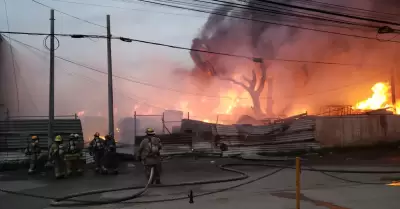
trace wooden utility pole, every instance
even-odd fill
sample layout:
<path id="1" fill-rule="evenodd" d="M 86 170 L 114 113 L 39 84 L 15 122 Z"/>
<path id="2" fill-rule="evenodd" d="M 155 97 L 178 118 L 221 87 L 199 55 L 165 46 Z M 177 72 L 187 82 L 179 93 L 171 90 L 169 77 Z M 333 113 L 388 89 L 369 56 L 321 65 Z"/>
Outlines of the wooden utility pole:
<path id="1" fill-rule="evenodd" d="M 108 107 L 109 127 L 109 133 L 114 133 L 114 117 L 113 98 L 113 83 L 112 76 L 113 78 L 112 69 L 112 61 L 111 42 L 111 38 L 110 19 L 110 15 L 107 15 L 107 47 L 108 67 Z"/>
<path id="2" fill-rule="evenodd" d="M 54 69 L 54 61 L 55 55 L 54 50 L 55 52 L 54 39 L 54 11 L 52 8 L 51 12 L 50 23 L 50 71 L 49 76 L 50 74 L 49 91 L 49 111 L 48 132 L 48 146 L 50 147 L 52 143 L 53 139 L 53 135 L 54 115 L 54 86 L 55 88 L 54 81 L 54 74 L 55 76 Z"/>

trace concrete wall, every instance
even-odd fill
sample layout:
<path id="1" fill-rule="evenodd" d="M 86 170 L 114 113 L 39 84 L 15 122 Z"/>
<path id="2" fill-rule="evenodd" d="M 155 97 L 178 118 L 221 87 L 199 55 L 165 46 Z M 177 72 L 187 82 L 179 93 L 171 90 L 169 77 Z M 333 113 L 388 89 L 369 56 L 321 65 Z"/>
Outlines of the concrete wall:
<path id="1" fill-rule="evenodd" d="M 360 145 L 367 145 L 382 142 L 388 142 L 400 140 L 400 116 L 394 115 L 359 115 L 355 116 L 329 117 L 316 117 L 316 140 L 321 143 L 322 146 L 326 147 Z"/>

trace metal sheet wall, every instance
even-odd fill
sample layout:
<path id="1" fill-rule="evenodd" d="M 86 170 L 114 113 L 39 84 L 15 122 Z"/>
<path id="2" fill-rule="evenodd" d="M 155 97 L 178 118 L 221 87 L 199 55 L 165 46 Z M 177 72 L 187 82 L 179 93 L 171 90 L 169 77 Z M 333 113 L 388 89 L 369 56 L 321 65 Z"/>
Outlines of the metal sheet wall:
<path id="1" fill-rule="evenodd" d="M 19 149 L 24 149 L 29 139 L 30 134 L 35 134 L 41 138 L 40 143 L 41 147 L 47 147 L 47 140 L 48 120 L 42 119 L 36 119 L 34 120 L 10 120 L 0 121 L 0 151 L 7 151 Z M 81 121 L 78 119 L 56 119 L 54 123 L 54 134 L 61 135 L 64 139 L 68 139 L 68 136 L 72 133 L 76 133 L 82 135 L 82 130 Z"/>
<path id="2" fill-rule="evenodd" d="M 316 140 L 326 147 L 341 146 L 362 145 L 373 144 L 379 142 L 385 142 L 395 141 L 400 139 L 400 116 L 394 115 L 356 115 L 354 116 L 330 117 L 320 117 L 316 119 Z"/>
<path id="3" fill-rule="evenodd" d="M 21 160 L 26 158 L 23 152 L 27 145 L 30 140 L 30 134 L 34 134 L 40 137 L 40 141 L 39 142 L 42 149 L 46 150 L 48 146 L 47 134 L 48 126 L 48 120 L 44 119 L 20 119 L 16 120 L 10 120 L 0 121 L 0 156 L 2 161 Z M 63 137 L 67 142 L 68 136 L 72 133 L 79 133 L 82 137 L 82 130 L 81 123 L 79 119 L 56 119 L 54 126 L 54 133 Z"/>

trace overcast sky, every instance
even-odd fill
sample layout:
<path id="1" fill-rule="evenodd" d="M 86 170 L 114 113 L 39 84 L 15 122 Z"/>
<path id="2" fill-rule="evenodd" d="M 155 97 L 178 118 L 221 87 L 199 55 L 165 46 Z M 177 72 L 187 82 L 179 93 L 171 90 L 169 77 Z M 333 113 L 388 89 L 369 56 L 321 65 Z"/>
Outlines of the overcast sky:
<path id="1" fill-rule="evenodd" d="M 205 14 L 170 8 L 134 1 L 128 3 L 112 0 L 65 0 L 72 2 L 79 2 L 104 6 L 85 5 L 49 0 L 36 0 L 42 3 L 61 11 L 102 26 L 106 26 L 106 14 L 111 15 L 111 28 L 113 35 L 164 43 L 186 47 L 190 47 L 192 40 L 198 33 L 208 16 Z M 112 44 L 113 54 L 113 66 L 114 74 L 136 78 L 142 81 L 149 82 L 160 79 L 174 69 L 178 67 L 190 69 L 193 64 L 187 51 L 168 48 L 138 43 L 126 43 L 114 40 Z M 50 9 L 29 0 L 6 0 L 8 12 L 10 31 L 38 32 L 47 33 L 50 29 L 49 24 Z M 73 39 L 60 37 L 60 45 L 55 54 L 96 68 L 103 71 L 107 71 L 106 54 L 106 40 Z M 42 106 L 41 102 L 46 100 L 48 93 L 46 86 L 48 82 L 48 55 L 37 56 L 24 47 L 16 43 L 12 43 L 23 62 L 29 59 L 29 63 L 20 63 L 22 82 L 36 83 L 28 89 L 33 96 L 36 104 Z M 71 97 L 66 98 L 59 95 L 73 88 L 81 89 L 81 97 L 90 94 L 95 98 L 88 86 L 99 85 L 83 80 L 81 75 L 89 77 L 106 86 L 106 76 L 95 72 L 66 63 L 60 60 L 56 60 L 56 102 L 62 103 Z M 55 33 L 102 34 L 106 34 L 106 29 L 71 17 L 55 11 Z M 137 95 L 144 97 L 150 91 L 154 92 L 155 89 L 117 80 L 114 84 L 116 88 L 120 87 L 127 94 L 134 92 Z M 43 45 L 43 36 L 12 35 L 11 37 L 46 51 Z M 0 0 L 0 31 L 8 31 L 4 2 Z M 98 102 L 106 102 L 106 96 L 103 91 Z M 173 88 L 174 83 L 165 79 L 164 84 Z M 79 76 L 65 76 L 69 73 L 73 73 Z M 112 8 L 110 7 L 119 7 L 125 9 Z M 98 100 L 92 99 L 91 103 Z M 84 94 L 82 88 L 86 88 Z M 130 93 L 128 89 L 134 89 Z M 31 77 L 33 72 L 35 76 Z"/>

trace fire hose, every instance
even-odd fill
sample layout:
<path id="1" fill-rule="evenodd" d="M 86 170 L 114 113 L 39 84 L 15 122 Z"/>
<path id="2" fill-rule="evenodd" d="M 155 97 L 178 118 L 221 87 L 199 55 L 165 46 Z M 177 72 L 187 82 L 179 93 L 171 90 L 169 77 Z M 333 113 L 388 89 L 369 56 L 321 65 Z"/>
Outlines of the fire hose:
<path id="1" fill-rule="evenodd" d="M 56 207 L 66 207 L 81 206 L 98 205 L 116 203 L 125 201 L 137 198 L 145 192 L 149 187 L 151 181 L 149 181 L 145 187 L 141 186 L 136 186 L 120 188 L 97 190 L 80 193 L 73 194 L 63 197 L 55 199 L 51 204 L 51 206 Z M 202 185 L 207 184 L 220 183 L 243 180 L 249 178 L 249 175 L 242 171 L 234 169 L 227 167 L 238 166 L 267 166 L 263 164 L 226 164 L 218 166 L 220 169 L 226 171 L 239 174 L 238 177 L 214 180 L 206 180 L 180 183 L 172 184 L 152 185 L 152 187 L 173 187 L 195 185 Z M 81 200 L 77 200 L 73 199 L 72 202 L 66 203 L 62 203 L 62 201 L 69 201 L 73 198 L 96 194 L 111 192 L 129 190 L 133 190 L 136 189 L 141 189 L 140 191 L 130 196 L 121 198 L 95 201 Z M 232 188 L 224 188 L 224 189 L 211 192 L 194 196 L 202 196 L 219 192 L 225 191 Z M 283 167 L 272 172 L 262 176 L 262 178 L 266 177 L 274 174 L 284 169 Z M 251 183 L 261 178 L 257 178 L 257 179 L 245 182 L 241 184 L 233 186 L 232 189 L 242 185 Z M 183 199 L 187 198 L 186 195 L 185 197 L 173 198 L 169 199 L 159 200 L 157 201 L 169 201 Z M 150 177 L 153 178 L 153 176 Z"/>
<path id="2" fill-rule="evenodd" d="M 57 207 L 69 207 L 84 206 L 108 204 L 118 203 L 122 202 L 127 203 L 143 203 L 162 202 L 186 199 L 189 198 L 186 196 L 169 198 L 167 199 L 127 202 L 129 200 L 136 199 L 145 193 L 149 188 L 186 186 L 191 185 L 199 185 L 208 184 L 229 182 L 243 180 L 249 178 L 249 175 L 245 172 L 227 167 L 240 166 L 256 166 L 273 167 L 278 169 L 251 180 L 250 180 L 228 187 L 192 196 L 195 197 L 203 196 L 225 191 L 231 189 L 257 181 L 275 174 L 285 169 L 294 169 L 294 167 L 292 166 L 273 164 L 249 163 L 237 163 L 235 164 L 226 164 L 218 166 L 222 170 L 239 174 L 239 176 L 231 178 L 215 180 L 207 180 L 178 183 L 174 184 L 152 185 L 150 187 L 154 174 L 154 169 L 151 169 L 150 178 L 145 186 L 136 186 L 117 188 L 97 190 L 90 191 L 68 195 L 60 198 L 36 195 L 0 189 L 1 192 L 9 193 L 12 194 L 53 200 L 50 206 Z M 73 198 L 96 194 L 119 191 L 130 190 L 134 190 L 136 189 L 140 189 L 140 191 L 128 196 L 120 198 L 100 200 L 83 200 L 73 199 Z M 320 172 L 326 175 L 326 173 L 344 173 L 373 174 L 382 173 L 389 174 L 400 173 L 400 171 L 379 171 L 357 170 L 339 170 L 319 169 L 309 168 L 302 168 L 302 170 Z M 346 180 L 348 179 L 338 178 L 342 180 Z M 356 182 L 360 184 L 364 182 Z"/>

